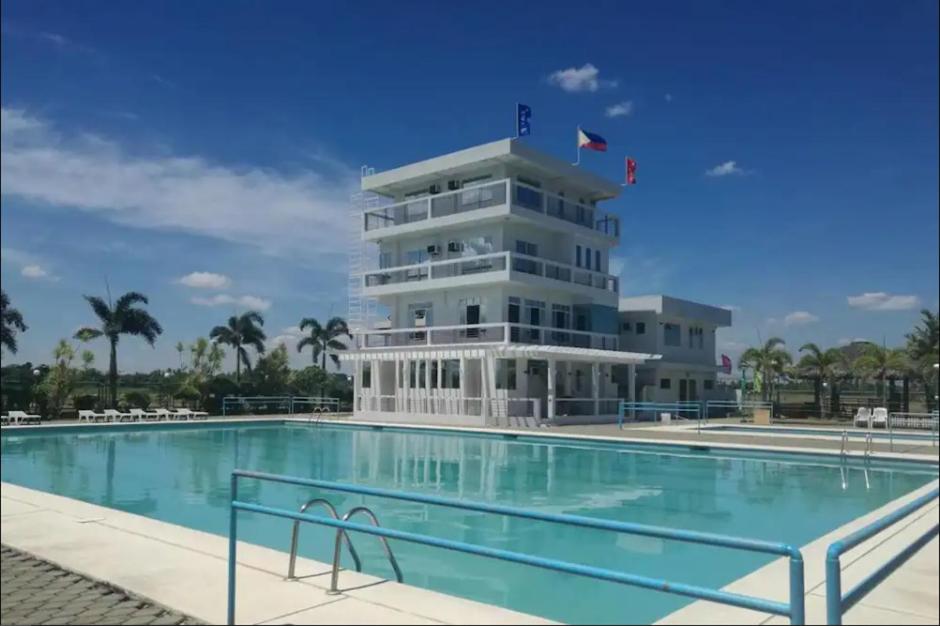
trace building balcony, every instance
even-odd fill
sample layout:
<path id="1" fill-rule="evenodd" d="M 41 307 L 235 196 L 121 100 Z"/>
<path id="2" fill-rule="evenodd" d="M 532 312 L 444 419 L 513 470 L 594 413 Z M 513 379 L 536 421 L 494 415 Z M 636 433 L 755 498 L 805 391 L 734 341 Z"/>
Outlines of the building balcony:
<path id="1" fill-rule="evenodd" d="M 610 350 L 619 350 L 619 335 L 505 322 L 469 325 L 393 328 L 368 330 L 357 333 L 356 340 L 358 349 L 377 349 L 416 346 L 448 346 L 474 344 L 520 343 L 525 344 L 566 346 Z"/>
<path id="2" fill-rule="evenodd" d="M 545 259 L 512 252 L 499 252 L 454 259 L 380 269 L 363 274 L 363 295 L 372 297 L 438 289 L 447 289 L 469 285 L 511 282 L 568 289 L 590 296 L 618 295 L 619 291 L 619 279 L 615 276 Z"/>
<path id="3" fill-rule="evenodd" d="M 596 207 L 582 204 L 511 179 L 504 179 L 498 181 L 393 204 L 366 212 L 364 216 L 364 237 L 368 240 L 376 240 L 400 234 L 408 234 L 437 229 L 446 226 L 513 215 L 531 219 L 539 214 L 552 218 L 543 224 L 566 230 L 571 225 L 617 240 L 620 234 L 620 219 Z"/>

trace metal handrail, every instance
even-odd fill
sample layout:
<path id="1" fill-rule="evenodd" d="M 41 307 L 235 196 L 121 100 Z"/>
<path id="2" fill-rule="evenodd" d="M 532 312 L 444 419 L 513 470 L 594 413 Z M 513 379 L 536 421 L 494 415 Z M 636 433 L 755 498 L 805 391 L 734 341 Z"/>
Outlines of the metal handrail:
<path id="1" fill-rule="evenodd" d="M 843 430 L 841 438 L 841 448 L 840 452 L 841 456 L 846 456 L 847 452 L 848 434 L 847 430 Z"/>
<path id="2" fill-rule="evenodd" d="M 298 548 L 300 520 L 294 520 L 292 529 L 288 573 L 286 578 L 291 579 L 295 579 L 295 565 Z M 328 500 L 321 498 L 314 498 L 305 503 L 300 509 L 300 513 L 304 513 L 313 505 L 321 505 L 327 509 L 333 519 L 340 519 L 335 507 Z M 347 546 L 355 564 L 356 571 L 362 572 L 361 561 L 348 535 L 343 533 L 346 539 Z M 339 559 L 335 558 L 334 567 L 337 566 Z"/>
<path id="3" fill-rule="evenodd" d="M 511 562 L 714 602 L 789 617 L 791 624 L 805 623 L 804 564 L 800 550 L 788 544 L 609 520 L 446 498 L 438 496 L 395 491 L 359 485 L 352 485 L 235 469 L 231 475 L 231 499 L 228 562 L 228 623 L 233 625 L 235 618 L 237 511 L 247 511 L 318 524 L 344 531 L 352 531 Z M 789 558 L 790 582 L 789 602 L 780 602 L 687 584 L 579 564 L 404 531 L 311 515 L 238 501 L 238 478 L 248 478 L 369 496 L 433 505 L 608 531 L 781 556 Z"/>
<path id="4" fill-rule="evenodd" d="M 694 412 L 694 419 L 701 421 L 701 403 L 696 401 L 687 401 L 664 403 L 665 402 L 621 401 L 618 407 L 618 426 L 622 431 L 626 411 L 671 411 L 676 413 L 679 419 L 691 419 L 682 416 L 680 412 Z"/>
<path id="5" fill-rule="evenodd" d="M 940 489 L 933 490 L 830 545 L 827 551 L 826 564 L 826 608 L 827 624 L 834 625 L 842 624 L 842 615 L 856 604 L 928 542 L 940 531 L 940 524 L 936 524 L 907 547 L 842 596 L 840 556 L 861 543 L 902 520 L 940 497 Z"/>
<path id="6" fill-rule="evenodd" d="M 339 594 L 338 583 L 342 542 L 342 537 L 346 538 L 347 544 L 351 546 L 348 535 L 341 527 L 337 532 L 332 566 L 331 585 L 328 594 Z M 388 543 L 387 538 L 383 536 L 379 536 L 388 559 L 395 573 L 396 578 L 399 583 L 403 582 L 403 575 L 396 559 Z M 342 519 L 344 522 L 348 522 L 355 514 L 360 513 L 366 514 L 375 528 L 381 526 L 377 517 L 370 509 L 364 506 L 356 506 L 347 512 Z M 357 568 L 357 572 L 362 570 Z"/>
<path id="7" fill-rule="evenodd" d="M 869 431 L 866 435 L 866 444 L 865 457 L 867 458 L 871 456 L 872 452 L 872 445 L 873 439 L 872 435 Z"/>

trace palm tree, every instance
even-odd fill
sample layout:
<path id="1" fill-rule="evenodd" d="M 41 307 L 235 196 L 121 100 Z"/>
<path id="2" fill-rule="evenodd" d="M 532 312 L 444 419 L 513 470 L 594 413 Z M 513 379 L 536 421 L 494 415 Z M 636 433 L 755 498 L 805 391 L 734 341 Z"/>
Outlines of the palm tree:
<path id="1" fill-rule="evenodd" d="M 773 388 L 775 379 L 782 374 L 786 367 L 792 362 L 792 358 L 788 352 L 780 347 L 785 345 L 785 341 L 778 337 L 772 337 L 759 347 L 752 347 L 745 350 L 739 361 L 739 366 L 755 369 L 755 374 L 759 372 L 764 382 L 762 389 L 762 399 L 766 401 L 773 398 Z"/>
<path id="2" fill-rule="evenodd" d="M 11 307 L 9 298 L 5 291 L 0 290 L 0 320 L 2 320 L 2 326 L 0 326 L 0 345 L 5 348 L 11 353 L 16 353 L 17 349 L 17 345 L 15 336 L 17 331 L 24 332 L 28 329 L 23 320 L 21 313 L 16 309 Z"/>
<path id="3" fill-rule="evenodd" d="M 856 359 L 854 365 L 864 376 L 876 378 L 879 382 L 882 399 L 887 406 L 887 381 L 897 375 L 902 375 L 909 368 L 904 350 L 883 347 L 870 342 L 865 348 L 863 354 Z"/>
<path id="4" fill-rule="evenodd" d="M 804 375 L 808 375 L 814 379 L 814 387 L 815 403 L 821 415 L 825 417 L 825 412 L 822 394 L 824 383 L 829 382 L 832 386 L 833 397 L 835 397 L 835 379 L 843 362 L 842 352 L 833 348 L 823 351 L 814 343 L 807 343 L 800 347 L 799 352 L 806 352 L 797 365 L 797 369 Z"/>
<path id="5" fill-rule="evenodd" d="M 324 327 L 314 318 L 303 318 L 299 327 L 303 331 L 309 329 L 309 334 L 300 341 L 297 346 L 298 353 L 308 346 L 311 348 L 312 364 L 316 366 L 318 357 L 321 359 L 320 367 L 325 373 L 326 369 L 326 358 L 328 354 L 338 369 L 339 367 L 339 357 L 334 351 L 347 349 L 346 344 L 339 340 L 342 336 L 351 337 L 346 321 L 340 317 L 332 317 Z"/>
<path id="6" fill-rule="evenodd" d="M 178 341 L 175 347 L 176 351 L 178 352 L 180 365 L 179 369 L 182 371 L 184 367 L 183 362 L 183 354 L 185 350 L 185 347 L 182 341 Z"/>
<path id="7" fill-rule="evenodd" d="M 915 327 L 912 333 L 907 334 L 907 350 L 914 376 L 924 383 L 926 403 L 928 412 L 933 411 L 933 397 L 938 371 L 933 367 L 940 359 L 940 316 L 924 308 L 921 312 L 921 324 Z"/>
<path id="8" fill-rule="evenodd" d="M 236 362 L 236 383 L 240 385 L 241 366 L 243 362 L 247 370 L 251 370 L 251 362 L 246 346 L 254 347 L 258 354 L 263 354 L 265 350 L 264 342 L 267 338 L 261 327 L 265 324 L 261 313 L 250 311 L 237 316 L 233 315 L 229 318 L 226 326 L 215 326 L 210 333 L 210 338 L 219 343 L 231 346 L 235 352 Z"/>
<path id="9" fill-rule="evenodd" d="M 149 304 L 148 297 L 138 292 L 127 292 L 121 296 L 112 304 L 109 293 L 108 301 L 96 296 L 84 296 L 101 323 L 101 328 L 83 327 L 74 334 L 75 338 L 85 341 L 104 336 L 108 339 L 110 346 L 109 381 L 110 405 L 114 407 L 117 401 L 118 370 L 117 365 L 117 345 L 121 334 L 142 336 L 150 346 L 154 345 L 156 339 L 162 332 L 162 326 L 144 309 L 133 305 L 138 304 Z"/>

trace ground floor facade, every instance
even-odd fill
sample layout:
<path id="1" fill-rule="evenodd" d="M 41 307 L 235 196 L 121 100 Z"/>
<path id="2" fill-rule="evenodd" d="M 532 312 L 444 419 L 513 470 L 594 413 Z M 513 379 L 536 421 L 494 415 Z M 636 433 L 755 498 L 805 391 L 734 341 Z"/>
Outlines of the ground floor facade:
<path id="1" fill-rule="evenodd" d="M 627 381 L 636 377 L 636 367 L 655 356 L 608 350 L 554 346 L 501 344 L 497 345 L 364 350 L 344 354 L 340 357 L 354 363 L 354 414 L 358 419 L 463 425 L 504 425 L 513 420 L 535 423 L 582 423 L 612 421 L 616 418 L 620 399 L 634 400 L 631 384 L 621 389 L 614 368 L 623 368 Z"/>

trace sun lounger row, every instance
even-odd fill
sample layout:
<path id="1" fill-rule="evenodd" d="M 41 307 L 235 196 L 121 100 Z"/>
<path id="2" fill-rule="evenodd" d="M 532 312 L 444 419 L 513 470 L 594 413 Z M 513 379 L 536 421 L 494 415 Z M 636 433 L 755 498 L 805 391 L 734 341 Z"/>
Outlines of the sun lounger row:
<path id="1" fill-rule="evenodd" d="M 23 411 L 11 410 L 8 415 L 0 416 L 0 423 L 5 424 L 13 424 L 15 425 L 31 423 L 39 423 L 41 419 L 40 415 L 30 414 Z"/>
<path id="2" fill-rule="evenodd" d="M 875 427 L 887 428 L 888 422 L 888 412 L 886 408 L 882 407 L 875 408 L 873 411 L 866 407 L 859 407 L 854 419 L 854 424 L 856 427 L 869 428 L 877 428 Z"/>
<path id="3" fill-rule="evenodd" d="M 95 422 L 151 421 L 162 420 L 182 420 L 203 419 L 207 418 L 208 413 L 201 411 L 193 411 L 186 408 L 174 409 L 157 408 L 150 410 L 146 410 L 138 408 L 134 408 L 125 413 L 114 409 L 107 409 L 100 413 L 90 410 L 78 410 L 78 421 Z"/>

